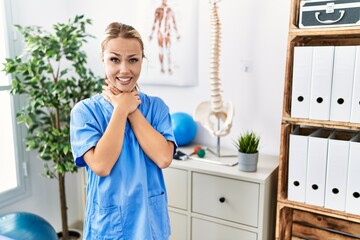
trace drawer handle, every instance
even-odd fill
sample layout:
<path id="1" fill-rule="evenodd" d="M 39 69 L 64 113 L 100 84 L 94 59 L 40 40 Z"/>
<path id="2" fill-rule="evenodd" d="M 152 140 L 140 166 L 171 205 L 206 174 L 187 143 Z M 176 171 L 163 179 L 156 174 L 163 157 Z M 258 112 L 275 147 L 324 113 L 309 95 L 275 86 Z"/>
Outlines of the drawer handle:
<path id="1" fill-rule="evenodd" d="M 226 197 L 220 197 L 219 200 L 221 203 L 224 203 L 226 199 L 224 198 Z"/>

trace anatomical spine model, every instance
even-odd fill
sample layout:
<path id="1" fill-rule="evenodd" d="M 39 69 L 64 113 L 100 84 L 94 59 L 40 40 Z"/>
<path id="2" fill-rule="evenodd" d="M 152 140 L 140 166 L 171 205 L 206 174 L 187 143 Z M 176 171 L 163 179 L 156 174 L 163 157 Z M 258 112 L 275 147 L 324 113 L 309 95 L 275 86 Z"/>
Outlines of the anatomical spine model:
<path id="1" fill-rule="evenodd" d="M 219 17 L 217 4 L 219 1 L 210 0 L 211 8 L 211 43 L 210 66 L 210 78 L 211 96 L 210 101 L 205 101 L 200 103 L 195 110 L 194 119 L 202 124 L 204 128 L 208 130 L 213 136 L 220 137 L 229 134 L 232 124 L 234 113 L 234 109 L 232 103 L 223 101 L 221 87 L 221 80 L 219 76 L 220 62 L 221 33 L 221 25 Z"/>

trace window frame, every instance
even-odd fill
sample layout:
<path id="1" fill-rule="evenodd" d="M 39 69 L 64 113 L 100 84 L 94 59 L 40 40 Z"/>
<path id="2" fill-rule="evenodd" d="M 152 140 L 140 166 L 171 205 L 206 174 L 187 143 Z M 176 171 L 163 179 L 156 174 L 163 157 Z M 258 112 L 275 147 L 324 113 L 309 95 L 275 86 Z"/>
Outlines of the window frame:
<path id="1" fill-rule="evenodd" d="M 10 95 L 10 97 L 12 116 L 14 144 L 16 166 L 16 170 L 17 180 L 18 186 L 10 190 L 6 191 L 0 193 L 0 209 L 6 206 L 14 203 L 30 195 L 30 185 L 29 181 L 27 168 L 28 164 L 28 154 L 26 151 L 26 147 L 23 139 L 26 135 L 26 129 L 24 126 L 17 123 L 16 114 L 21 108 L 24 104 L 23 103 L 23 98 L 17 95 Z M 12 15 L 11 0 L 3 0 L 3 9 L 4 13 L 0 14 L 3 18 L 2 21 L 5 21 L 4 29 L 6 56 L 9 57 L 15 57 L 15 46 L 16 40 L 15 33 L 13 28 Z M 11 86 L 10 85 L 0 86 L 0 91 L 6 91 L 10 90 Z M 6 59 L 2 59 L 2 63 L 3 61 Z"/>

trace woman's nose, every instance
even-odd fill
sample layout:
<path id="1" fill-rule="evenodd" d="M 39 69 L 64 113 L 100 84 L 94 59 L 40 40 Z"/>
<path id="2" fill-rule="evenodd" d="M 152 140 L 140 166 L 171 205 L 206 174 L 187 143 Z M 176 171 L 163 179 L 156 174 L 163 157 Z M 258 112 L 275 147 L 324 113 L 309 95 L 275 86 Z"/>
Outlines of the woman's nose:
<path id="1" fill-rule="evenodd" d="M 128 72 L 129 71 L 129 67 L 127 62 L 123 61 L 122 63 L 121 61 L 119 68 L 120 68 L 120 72 Z"/>

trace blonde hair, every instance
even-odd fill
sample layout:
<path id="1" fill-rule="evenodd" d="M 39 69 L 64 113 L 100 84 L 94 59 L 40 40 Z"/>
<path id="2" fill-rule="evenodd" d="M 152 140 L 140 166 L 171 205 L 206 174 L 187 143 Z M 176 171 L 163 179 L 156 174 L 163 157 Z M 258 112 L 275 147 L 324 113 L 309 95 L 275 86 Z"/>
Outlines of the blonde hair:
<path id="1" fill-rule="evenodd" d="M 144 58 L 145 57 L 144 52 L 144 45 L 141 36 L 138 31 L 134 28 L 132 26 L 117 22 L 111 22 L 107 27 L 105 31 L 105 36 L 101 44 L 102 56 L 108 42 L 113 39 L 120 37 L 124 39 L 136 39 L 140 44 L 142 52 L 142 57 Z"/>

